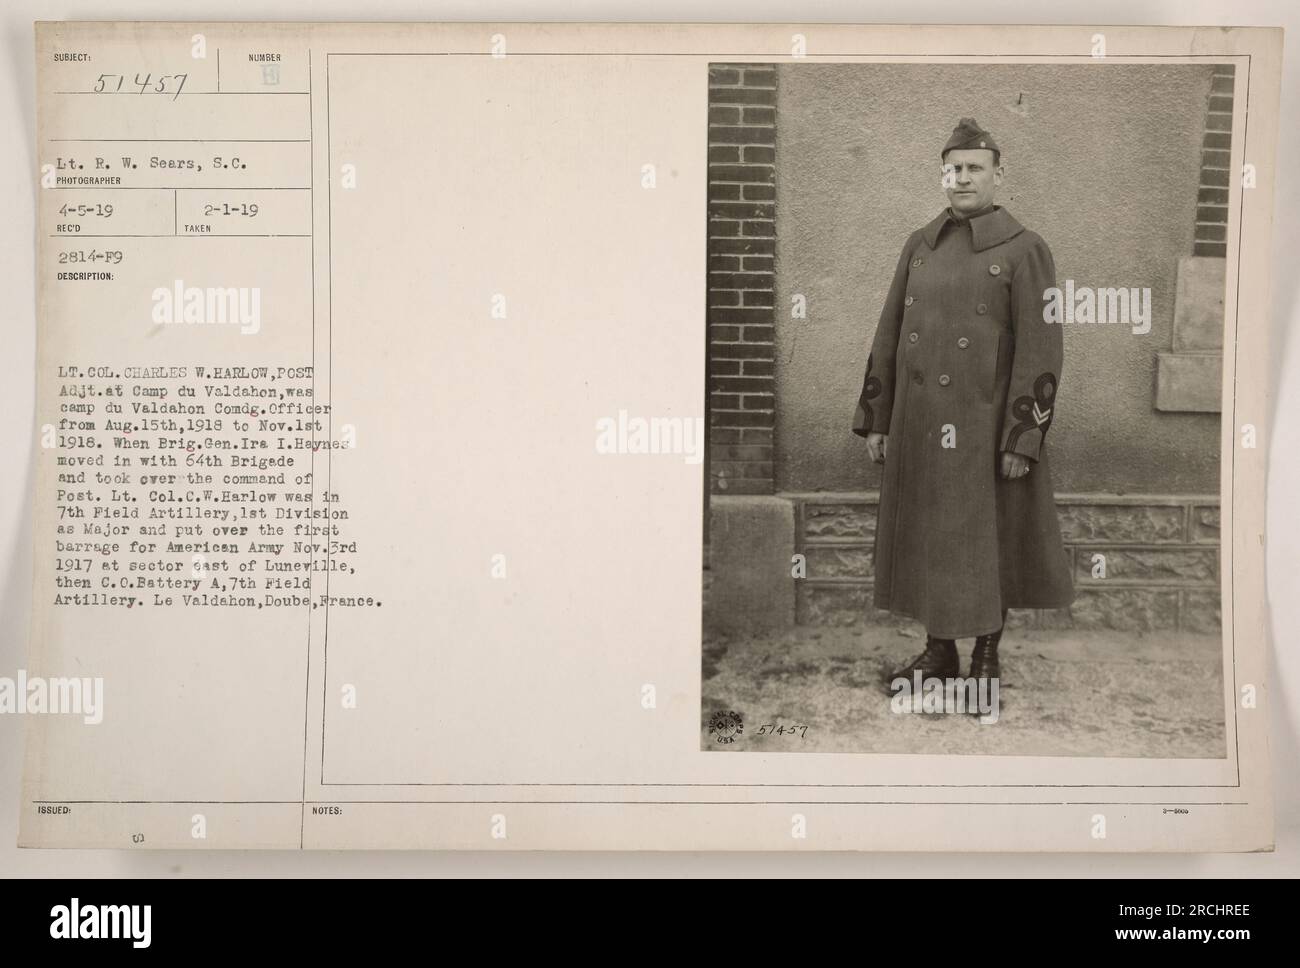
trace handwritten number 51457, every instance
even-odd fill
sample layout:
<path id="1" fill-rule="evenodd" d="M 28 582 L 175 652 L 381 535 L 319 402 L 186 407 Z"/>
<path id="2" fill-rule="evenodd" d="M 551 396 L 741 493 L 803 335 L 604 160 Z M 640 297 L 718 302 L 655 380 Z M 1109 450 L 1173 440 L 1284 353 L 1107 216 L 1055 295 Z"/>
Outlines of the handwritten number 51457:
<path id="1" fill-rule="evenodd" d="M 142 74 L 136 73 L 132 81 L 127 81 L 127 74 L 101 74 L 92 90 L 96 93 L 171 93 L 174 100 L 179 96 L 188 78 L 188 74 L 161 74 L 156 76 L 151 73 Z"/>

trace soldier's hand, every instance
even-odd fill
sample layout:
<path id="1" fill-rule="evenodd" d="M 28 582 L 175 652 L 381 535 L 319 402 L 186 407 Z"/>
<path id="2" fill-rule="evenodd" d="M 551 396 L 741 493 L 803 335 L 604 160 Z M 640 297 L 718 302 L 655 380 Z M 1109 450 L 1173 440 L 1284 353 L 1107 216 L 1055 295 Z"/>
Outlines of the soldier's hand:
<path id="1" fill-rule="evenodd" d="M 879 464 L 883 464 L 886 458 L 887 442 L 887 436 L 879 433 L 869 433 L 866 438 L 866 443 L 869 455 L 872 461 Z"/>
<path id="2" fill-rule="evenodd" d="M 1005 479 L 1016 479 L 1026 476 L 1029 472 L 1029 461 L 1024 456 L 1010 452 L 1002 452 L 1001 457 L 1001 476 Z"/>

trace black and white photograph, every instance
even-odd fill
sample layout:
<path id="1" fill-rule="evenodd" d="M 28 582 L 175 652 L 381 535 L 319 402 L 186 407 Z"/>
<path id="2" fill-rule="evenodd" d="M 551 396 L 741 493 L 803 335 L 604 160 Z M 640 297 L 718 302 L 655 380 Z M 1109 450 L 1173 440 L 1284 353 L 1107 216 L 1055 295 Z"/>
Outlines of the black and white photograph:
<path id="1" fill-rule="evenodd" d="M 1220 506 L 1226 266 L 1237 254 L 1227 229 L 1238 167 L 1231 140 L 1238 104 L 1232 63 L 1111 64 L 1101 55 L 1092 64 L 712 64 L 709 76 L 708 297 L 709 512 L 705 539 L 701 748 L 720 751 L 950 753 L 1222 759 L 1226 753 Z"/>
<path id="2" fill-rule="evenodd" d="M 211 933 L 212 893 L 244 892 L 227 938 L 239 949 L 296 913 L 248 892 L 250 879 L 457 876 L 763 877 L 1092 878 L 1080 904 L 1031 882 L 1009 897 L 1039 933 L 1074 942 L 1263 940 L 1269 926 L 1256 883 L 1297 871 L 1297 607 L 1296 402 L 1295 183 L 1296 16 L 1270 0 L 1242 0 L 1238 8 L 951 6 L 704 9 L 500 11 L 460 8 L 358 12 L 339 0 L 168 13 L 157 0 L 90 20 L 53 0 L 16 0 L 10 18 L 13 209 L 5 244 L 16 340 L 0 390 L 25 441 L 7 466 L 0 677 L 0 876 L 42 879 L 14 910 L 14 936 L 44 945 L 169 950 Z M 1136 876 L 1204 878 L 1190 895 Z M 364 880 L 356 923 L 384 894 Z"/>

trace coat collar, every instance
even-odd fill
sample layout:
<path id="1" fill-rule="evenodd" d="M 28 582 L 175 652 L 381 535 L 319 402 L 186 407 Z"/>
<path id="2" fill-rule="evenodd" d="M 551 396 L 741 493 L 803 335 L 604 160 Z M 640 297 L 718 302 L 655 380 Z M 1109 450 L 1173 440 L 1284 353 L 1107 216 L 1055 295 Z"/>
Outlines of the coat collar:
<path id="1" fill-rule="evenodd" d="M 1007 241 L 1024 231 L 1024 227 L 1004 208 L 995 205 L 992 210 L 969 220 L 972 236 L 973 251 L 983 251 Z M 923 239 L 931 249 L 935 249 L 940 234 L 945 225 L 959 223 L 952 215 L 950 209 L 946 209 L 921 230 Z"/>

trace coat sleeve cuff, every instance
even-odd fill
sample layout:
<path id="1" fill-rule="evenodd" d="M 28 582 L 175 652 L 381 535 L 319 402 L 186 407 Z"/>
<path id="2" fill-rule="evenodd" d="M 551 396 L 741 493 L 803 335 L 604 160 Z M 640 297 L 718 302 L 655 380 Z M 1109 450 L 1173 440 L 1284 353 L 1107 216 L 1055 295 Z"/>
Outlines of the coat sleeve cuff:
<path id="1" fill-rule="evenodd" d="M 1020 428 L 1012 428 L 1003 435 L 1002 451 L 1017 454 L 1034 462 L 1038 462 L 1043 439 L 1043 432 L 1037 428 L 1029 429 Z M 1018 429 L 1021 433 L 1013 433 Z"/>
<path id="2" fill-rule="evenodd" d="M 1047 432 L 1051 425 L 1055 409 L 1055 401 L 1058 379 L 1053 371 L 1042 372 L 1034 382 L 1030 392 L 1014 398 L 1005 415 L 1001 440 L 1001 451 L 1015 453 L 1037 462 Z"/>
<path id="3" fill-rule="evenodd" d="M 852 429 L 855 434 L 864 438 L 873 433 L 887 435 L 889 430 L 890 416 L 879 400 L 875 400 L 876 406 L 872 407 L 872 402 L 864 396 L 859 401 L 856 407 L 853 422 Z"/>
<path id="4" fill-rule="evenodd" d="M 871 431 L 871 417 L 862 403 L 859 403 L 856 408 L 853 420 L 852 430 L 857 436 L 866 437 Z"/>
<path id="5" fill-rule="evenodd" d="M 864 383 L 856 408 L 852 428 L 854 433 L 863 438 L 872 433 L 887 434 L 890 421 L 892 396 L 891 389 L 874 370 L 874 356 L 869 356 Z"/>
<path id="6" fill-rule="evenodd" d="M 873 432 L 873 425 L 874 415 L 869 405 L 860 401 L 856 407 L 854 416 L 852 429 L 855 434 L 864 438 Z"/>

